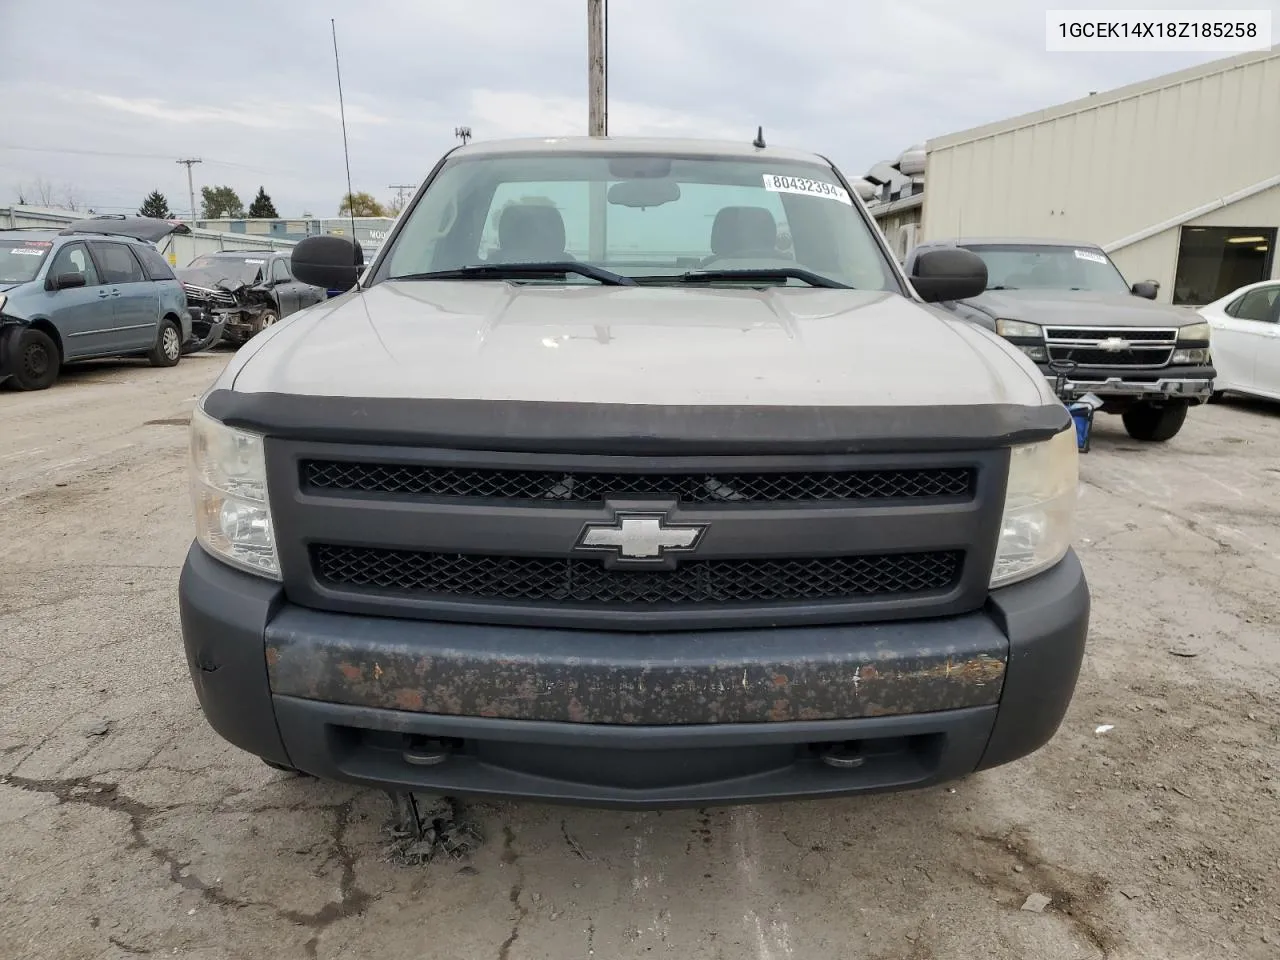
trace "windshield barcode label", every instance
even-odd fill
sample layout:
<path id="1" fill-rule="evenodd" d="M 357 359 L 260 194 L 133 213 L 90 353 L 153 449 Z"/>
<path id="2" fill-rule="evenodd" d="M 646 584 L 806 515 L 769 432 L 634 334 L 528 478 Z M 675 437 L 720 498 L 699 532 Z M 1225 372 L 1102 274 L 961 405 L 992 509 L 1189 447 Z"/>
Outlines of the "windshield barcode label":
<path id="1" fill-rule="evenodd" d="M 848 192 L 841 187 L 824 181 L 785 175 L 763 174 L 764 187 L 770 191 L 821 197 L 852 205 Z"/>

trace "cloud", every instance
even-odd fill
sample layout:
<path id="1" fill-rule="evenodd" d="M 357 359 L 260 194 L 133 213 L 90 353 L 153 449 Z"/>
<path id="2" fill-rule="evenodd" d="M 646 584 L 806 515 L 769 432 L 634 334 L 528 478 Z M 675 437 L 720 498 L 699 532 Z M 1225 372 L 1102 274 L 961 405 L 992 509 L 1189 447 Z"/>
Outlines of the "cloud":
<path id="1" fill-rule="evenodd" d="M 587 110 L 585 98 L 540 96 L 522 91 L 478 89 L 471 92 L 468 116 L 473 117 L 472 125 L 485 131 L 489 138 L 535 136 L 559 136 L 582 134 Z M 672 108 L 628 100 L 611 99 L 608 108 L 609 134 L 620 136 L 637 136 L 742 139 L 750 136 L 745 126 L 732 126 L 717 118 Z"/>
<path id="2" fill-rule="evenodd" d="M 334 121 L 339 121 L 340 110 L 337 104 L 290 104 L 274 101 L 266 103 L 247 101 L 225 106 L 195 104 L 185 105 L 152 98 L 132 98 L 118 95 L 80 91 L 64 91 L 66 98 L 166 123 L 179 124 L 219 124 L 248 127 L 253 129 L 296 130 L 317 127 L 319 118 Z M 385 124 L 393 122 L 392 118 L 373 112 L 358 105 L 352 105 L 345 110 L 347 126 Z"/>
<path id="3" fill-rule="evenodd" d="M 170 0 L 83 1 L 58 24 L 58 44 L 10 44 L 0 67 L 0 203 L 17 183 L 39 178 L 74 185 L 103 211 L 135 209 L 147 192 L 158 188 L 185 210 L 186 170 L 172 161 L 200 155 L 195 186 L 227 183 L 247 197 L 264 185 L 283 214 L 335 211 L 346 184 L 329 18 L 337 19 L 354 186 L 389 198 L 388 184 L 418 182 L 454 143 L 454 127 L 469 124 L 476 138 L 586 133 L 585 10 L 581 0 L 470 0 L 466 3 L 425 4 L 415 0 L 365 0 L 358 10 L 336 0 L 221 0 L 216 4 L 175 4 Z M 1215 55 L 1047 54 L 1043 8 L 1018 0 L 919 0 L 901 5 L 805 0 L 611 0 L 609 7 L 610 133 L 748 139 L 763 124 L 768 142 L 822 152 L 854 176 L 914 143 L 1209 60 Z M 44 36 L 49 28 L 46 8 L 2 1 L 6 36 Z M 1106 0 L 1054 0 L 1053 7 L 1105 8 Z M 137 23 L 147 24 L 146 56 L 119 53 L 138 49 Z M 1161 0 L 1162 8 L 1204 8 L 1204 0 Z M 1264 0 L 1269 8 L 1280 23 L 1280 0 Z"/>

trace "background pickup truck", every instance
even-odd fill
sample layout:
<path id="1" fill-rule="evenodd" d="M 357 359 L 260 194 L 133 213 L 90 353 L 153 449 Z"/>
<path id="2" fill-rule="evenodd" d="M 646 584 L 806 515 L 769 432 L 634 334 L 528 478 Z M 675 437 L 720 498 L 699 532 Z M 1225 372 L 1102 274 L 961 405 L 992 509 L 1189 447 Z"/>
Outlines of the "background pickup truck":
<path id="1" fill-rule="evenodd" d="M 1206 402 L 1212 394 L 1215 372 L 1211 364 L 1209 325 L 1191 309 L 1154 303 L 1158 285 L 1147 281 L 1129 285 L 1104 251 L 1095 244 L 1035 239 L 974 238 L 933 240 L 913 248 L 905 264 L 909 273 L 917 258 L 931 251 L 958 247 L 972 251 L 985 261 L 988 273 L 987 290 L 978 296 L 942 304 L 956 315 L 998 333 L 1026 353 L 1049 379 L 1059 376 L 1049 364 L 1057 360 L 1076 364 L 1065 384 L 1074 395 L 1093 393 L 1105 402 L 1102 412 L 1120 414 L 1129 436 L 1141 441 L 1167 441 L 1179 432 L 1190 406 Z"/>

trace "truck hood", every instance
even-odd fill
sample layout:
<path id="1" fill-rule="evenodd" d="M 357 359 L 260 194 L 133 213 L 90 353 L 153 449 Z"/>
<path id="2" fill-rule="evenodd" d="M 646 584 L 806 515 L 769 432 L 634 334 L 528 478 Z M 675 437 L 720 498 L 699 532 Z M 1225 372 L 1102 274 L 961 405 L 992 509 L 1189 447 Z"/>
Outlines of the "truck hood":
<path id="1" fill-rule="evenodd" d="M 982 311 L 995 319 L 1020 320 L 1045 325 L 1076 325 L 1128 327 L 1178 327 L 1202 321 L 1192 309 L 1158 303 L 1127 293 L 1105 293 L 1063 290 L 1029 290 L 989 291 L 963 302 Z"/>
<path id="2" fill-rule="evenodd" d="M 677 405 L 908 406 L 1011 404 L 1036 407 L 1053 401 L 1046 384 L 1031 362 L 995 335 L 897 295 L 877 291 L 795 288 L 761 290 L 653 287 L 541 286 L 472 281 L 392 281 L 357 291 L 303 311 L 252 340 L 214 386 L 249 393 L 376 398 L 531 401 Z"/>

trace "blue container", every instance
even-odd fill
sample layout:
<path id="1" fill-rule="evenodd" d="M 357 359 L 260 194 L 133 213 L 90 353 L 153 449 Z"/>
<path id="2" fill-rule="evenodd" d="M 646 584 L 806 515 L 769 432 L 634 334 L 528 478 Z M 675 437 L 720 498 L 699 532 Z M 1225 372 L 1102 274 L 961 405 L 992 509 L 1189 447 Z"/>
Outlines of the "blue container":
<path id="1" fill-rule="evenodd" d="M 1067 407 L 1073 419 L 1076 433 L 1078 451 L 1088 452 L 1092 421 L 1094 412 L 1093 408 L 1086 404 L 1076 403 Z"/>

